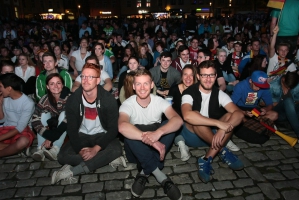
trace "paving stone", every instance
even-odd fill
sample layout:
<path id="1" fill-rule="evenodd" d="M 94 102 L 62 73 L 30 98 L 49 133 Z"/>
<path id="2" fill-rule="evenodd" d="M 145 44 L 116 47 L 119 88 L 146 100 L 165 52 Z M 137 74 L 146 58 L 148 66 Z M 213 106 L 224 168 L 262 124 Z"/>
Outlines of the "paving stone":
<path id="1" fill-rule="evenodd" d="M 87 183 L 83 184 L 82 189 L 82 193 L 87 193 L 98 192 L 102 191 L 104 186 L 104 182 L 100 182 L 96 183 Z"/>
<path id="2" fill-rule="evenodd" d="M 115 172 L 113 173 L 108 173 L 100 174 L 99 177 L 101 181 L 112 180 L 119 179 L 123 180 L 128 178 L 130 176 L 130 172 Z"/>
<path id="3" fill-rule="evenodd" d="M 190 152 L 192 156 L 197 158 L 197 159 L 202 156 L 206 154 L 206 151 L 204 150 L 194 150 L 190 151 Z"/>
<path id="4" fill-rule="evenodd" d="M 142 195 L 141 198 L 153 198 L 155 195 L 155 190 L 153 189 L 145 189 L 145 190 Z"/>
<path id="5" fill-rule="evenodd" d="M 106 200 L 119 200 L 128 199 L 132 199 L 132 196 L 130 192 L 128 191 L 121 191 L 117 192 L 111 192 L 106 194 Z"/>
<path id="6" fill-rule="evenodd" d="M 292 149 L 284 149 L 286 150 L 281 150 L 281 153 L 287 158 L 294 158 L 292 157 L 297 158 L 299 157 L 299 154 L 296 150 Z"/>
<path id="7" fill-rule="evenodd" d="M 82 197 L 80 196 L 67 196 L 65 197 L 53 197 L 48 200 L 82 200 Z"/>
<path id="8" fill-rule="evenodd" d="M 172 176 L 171 179 L 175 184 L 188 184 L 193 183 L 193 181 L 188 174 L 178 174 L 180 175 Z"/>
<path id="9" fill-rule="evenodd" d="M 79 184 L 73 184 L 65 186 L 63 194 L 64 193 L 73 193 L 77 192 L 81 190 L 81 185 Z M 83 191 L 82 189 L 82 193 L 85 193 Z"/>
<path id="10" fill-rule="evenodd" d="M 227 189 L 234 188 L 234 187 L 230 181 L 216 181 L 218 182 L 213 182 L 213 186 L 214 186 L 216 190 L 222 190 Z"/>
<path id="11" fill-rule="evenodd" d="M 211 197 L 209 193 L 205 192 L 201 193 L 199 193 L 195 195 L 195 198 L 198 199 L 211 199 Z"/>
<path id="12" fill-rule="evenodd" d="M 282 160 L 280 161 L 284 164 L 292 164 L 298 162 L 299 162 L 298 158 L 290 158 L 288 159 Z"/>
<path id="13" fill-rule="evenodd" d="M 25 172 L 21 172 L 17 173 L 16 178 L 21 179 L 28 179 L 32 176 L 33 172 L 34 171 L 23 171 Z"/>
<path id="14" fill-rule="evenodd" d="M 268 179 L 277 181 L 281 180 L 285 180 L 286 179 L 282 174 L 278 173 L 266 173 L 268 174 L 264 174 L 262 175 Z"/>
<path id="15" fill-rule="evenodd" d="M 253 194 L 260 192 L 261 192 L 260 188 L 256 187 L 248 187 L 243 189 L 246 193 Z"/>
<path id="16" fill-rule="evenodd" d="M 245 198 L 240 196 L 235 197 L 224 198 L 221 200 L 245 200 Z"/>
<path id="17" fill-rule="evenodd" d="M 4 180 L 8 177 L 8 173 L 0 173 L 0 180 Z"/>
<path id="18" fill-rule="evenodd" d="M 284 191 L 281 193 L 283 196 L 285 200 L 293 200 L 298 199 L 299 195 L 299 191 L 297 190 L 293 190 L 289 191 Z"/>
<path id="19" fill-rule="evenodd" d="M 226 191 L 214 191 L 210 193 L 214 198 L 222 198 L 227 196 L 227 195 Z"/>
<path id="20" fill-rule="evenodd" d="M 26 188 L 22 188 L 18 189 L 15 195 L 15 197 L 35 197 L 39 196 L 42 189 L 42 187 L 28 187 Z"/>
<path id="21" fill-rule="evenodd" d="M 293 165 L 295 169 L 299 169 L 299 163 L 293 163 Z"/>
<path id="22" fill-rule="evenodd" d="M 248 158 L 243 155 L 239 155 L 241 156 L 238 156 L 240 160 L 241 160 L 244 165 L 244 167 L 247 167 L 252 166 L 252 162 L 248 159 L 246 159 Z"/>
<path id="23" fill-rule="evenodd" d="M 113 168 L 109 165 L 102 167 L 96 170 L 95 173 L 103 173 L 114 172 L 118 169 Z"/>
<path id="24" fill-rule="evenodd" d="M 248 186 L 251 186 L 255 184 L 253 183 L 252 179 L 246 178 L 248 179 L 241 179 L 234 181 L 233 182 L 233 183 L 236 187 L 241 188 Z"/>
<path id="25" fill-rule="evenodd" d="M 245 153 L 244 156 L 248 158 L 250 160 L 256 162 L 256 161 L 260 161 L 267 160 L 268 158 L 267 156 L 262 153 L 258 152 L 254 152 L 252 153 Z"/>
<path id="26" fill-rule="evenodd" d="M 14 169 L 16 165 L 17 164 L 1 164 L 0 167 L 0 171 L 3 172 L 10 172 L 14 171 Z"/>
<path id="27" fill-rule="evenodd" d="M 163 173 L 166 173 L 164 174 L 169 175 L 173 173 L 172 167 L 164 167 L 163 169 Z"/>
<path id="28" fill-rule="evenodd" d="M 197 169 L 197 168 L 196 164 L 184 164 L 186 165 L 177 166 L 173 168 L 174 173 L 182 173 L 196 171 Z"/>
<path id="29" fill-rule="evenodd" d="M 263 193 L 268 197 L 266 198 L 273 199 L 278 199 L 280 198 L 280 194 L 279 193 L 272 185 L 273 184 L 267 183 L 258 183 L 258 185 Z"/>
<path id="30" fill-rule="evenodd" d="M 186 194 L 192 194 L 193 191 L 192 190 L 191 186 L 188 184 L 184 185 L 177 185 L 181 192 L 181 193 Z"/>
<path id="31" fill-rule="evenodd" d="M 57 162 L 59 161 L 46 161 L 48 162 L 44 162 L 44 168 L 52 168 L 50 169 L 55 168 L 61 168 L 62 166 Z"/>
<path id="32" fill-rule="evenodd" d="M 263 144 L 263 147 L 267 146 L 271 146 L 279 144 L 280 143 L 276 140 L 269 140 Z"/>
<path id="33" fill-rule="evenodd" d="M 120 190 L 123 186 L 123 181 L 115 180 L 111 180 L 113 181 L 106 181 L 105 184 L 105 190 Z"/>
<path id="34" fill-rule="evenodd" d="M 231 195 L 235 196 L 239 196 L 243 194 L 243 190 L 241 189 L 236 189 L 234 190 L 228 190 L 228 193 Z"/>
<path id="35" fill-rule="evenodd" d="M 96 174 L 90 174 L 86 175 L 83 175 L 81 176 L 80 183 L 94 182 L 98 181 L 98 175 Z"/>
<path id="36" fill-rule="evenodd" d="M 15 169 L 16 172 L 19 172 L 24 171 L 28 169 L 30 165 L 29 163 L 21 163 L 23 164 L 18 164 Z"/>
<path id="37" fill-rule="evenodd" d="M 155 186 L 160 186 L 160 182 L 159 184 L 154 176 L 150 176 L 149 178 L 148 176 L 148 181 L 150 181 L 146 184 L 148 187 Z"/>
<path id="38" fill-rule="evenodd" d="M 5 178 L 7 179 L 11 179 L 15 177 L 17 173 L 15 172 L 11 172 L 7 174 L 9 175 Z"/>
<path id="39" fill-rule="evenodd" d="M 170 166 L 174 167 L 185 164 L 185 162 L 184 162 L 180 159 L 170 159 L 172 160 L 167 160 L 164 162 L 164 166 Z"/>
<path id="40" fill-rule="evenodd" d="M 246 171 L 242 170 L 240 171 L 236 171 L 233 173 L 238 174 L 236 175 L 240 178 L 246 178 L 249 176 L 244 172 Z M 247 167 L 243 168 L 246 169 L 246 168 Z"/>
<path id="41" fill-rule="evenodd" d="M 44 186 L 52 184 L 51 183 L 51 177 L 41 177 L 43 178 L 38 178 L 37 181 L 36 186 Z"/>
<path id="42" fill-rule="evenodd" d="M 131 187 L 134 181 L 134 179 L 126 179 L 124 182 L 124 189 L 131 189 Z"/>
<path id="43" fill-rule="evenodd" d="M 193 191 L 194 190 L 198 192 L 213 191 L 211 190 L 215 188 L 213 186 L 210 182 L 206 184 L 204 183 L 202 183 L 192 184 Z"/>
<path id="44" fill-rule="evenodd" d="M 34 186 L 36 183 L 36 179 L 26 179 L 28 180 L 23 180 L 17 181 L 16 187 L 21 188 L 19 187 L 23 187 Z"/>
<path id="45" fill-rule="evenodd" d="M 30 197 L 28 198 L 24 198 L 24 200 L 47 200 L 47 197 Z"/>
<path id="46" fill-rule="evenodd" d="M 294 171 L 282 171 L 283 175 L 287 177 L 287 179 L 298 179 L 299 177 Z"/>
<path id="47" fill-rule="evenodd" d="M 16 189 L 7 189 L 5 190 L 1 190 L 0 193 L 0 198 L 1 200 L 4 199 L 12 199 L 16 191 Z"/>
<path id="48" fill-rule="evenodd" d="M 97 193 L 92 193 L 86 194 L 84 199 L 89 200 L 105 200 L 106 198 L 105 199 L 106 195 L 105 194 L 100 192 L 95 192 Z"/>
<path id="49" fill-rule="evenodd" d="M 287 170 L 292 170 L 293 168 L 293 166 L 291 165 L 280 165 L 277 167 L 281 169 L 280 170 L 284 171 Z"/>
<path id="50" fill-rule="evenodd" d="M 4 181 L 0 181 L 0 190 L 7 189 L 7 188 L 11 188 L 15 187 L 16 183 L 16 181 L 8 180 L 2 180 Z"/>
<path id="51" fill-rule="evenodd" d="M 215 169 L 215 175 L 214 173 L 213 178 L 219 181 L 229 180 L 233 180 L 237 179 L 237 177 L 233 172 L 231 169 L 227 168 L 218 168 L 220 169 Z"/>
<path id="52" fill-rule="evenodd" d="M 253 180 L 260 181 L 266 181 L 266 180 L 260 172 L 256 167 L 249 167 L 244 169 L 251 179 L 252 178 Z"/>
<path id="53" fill-rule="evenodd" d="M 17 163 L 15 164 L 19 163 L 27 161 L 26 160 L 26 158 L 22 157 L 16 157 L 18 158 L 9 159 L 5 162 L 8 163 Z"/>
<path id="54" fill-rule="evenodd" d="M 285 159 L 285 158 L 280 152 L 276 151 L 267 151 L 266 154 L 271 160 L 278 160 Z"/>
<path id="55" fill-rule="evenodd" d="M 41 194 L 43 196 L 48 196 L 57 195 L 61 195 L 64 188 L 64 186 L 47 186 L 43 188 Z"/>
<path id="56" fill-rule="evenodd" d="M 192 171 L 191 176 L 194 181 L 194 183 L 196 183 L 201 182 L 201 181 L 198 176 L 198 172 L 193 172 Z"/>
<path id="57" fill-rule="evenodd" d="M 295 180 L 291 181 L 287 180 L 289 181 L 282 181 L 273 183 L 273 186 L 278 189 L 289 188 L 294 188 L 299 190 L 299 180 Z"/>
<path id="58" fill-rule="evenodd" d="M 48 177 L 50 172 L 50 169 L 42 169 L 40 170 L 35 170 L 34 173 L 33 177 L 37 178 L 44 177 Z"/>
<path id="59" fill-rule="evenodd" d="M 71 184 L 74 184 L 79 183 L 80 178 L 78 177 L 80 176 L 74 176 L 72 180 L 67 180 L 69 179 L 63 180 L 61 180 L 60 183 L 62 185 L 69 185 L 71 181 Z"/>
<path id="60" fill-rule="evenodd" d="M 255 194 L 247 196 L 245 199 L 248 200 L 264 200 L 265 199 L 263 194 L 261 193 L 257 194 Z"/>
<path id="61" fill-rule="evenodd" d="M 261 167 L 274 166 L 278 166 L 280 162 L 278 161 L 261 161 L 263 162 L 258 162 L 254 164 L 256 167 Z"/>

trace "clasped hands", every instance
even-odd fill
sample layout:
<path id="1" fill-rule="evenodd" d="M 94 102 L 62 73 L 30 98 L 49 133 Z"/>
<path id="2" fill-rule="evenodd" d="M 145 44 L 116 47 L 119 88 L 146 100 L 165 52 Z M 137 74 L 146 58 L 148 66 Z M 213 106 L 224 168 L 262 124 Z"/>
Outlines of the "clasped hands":
<path id="1" fill-rule="evenodd" d="M 156 132 L 153 132 L 149 131 L 147 132 L 143 132 L 141 138 L 142 136 L 142 142 L 151 146 L 157 150 L 160 154 L 160 159 L 161 161 L 164 160 L 165 154 L 165 145 L 162 143 L 157 140 L 159 140 L 161 136 Z"/>
<path id="2" fill-rule="evenodd" d="M 86 161 L 92 159 L 98 152 L 99 151 L 101 150 L 101 147 L 100 147 L 96 145 L 97 146 L 91 147 L 86 147 L 81 149 L 79 153 L 84 161 Z"/>

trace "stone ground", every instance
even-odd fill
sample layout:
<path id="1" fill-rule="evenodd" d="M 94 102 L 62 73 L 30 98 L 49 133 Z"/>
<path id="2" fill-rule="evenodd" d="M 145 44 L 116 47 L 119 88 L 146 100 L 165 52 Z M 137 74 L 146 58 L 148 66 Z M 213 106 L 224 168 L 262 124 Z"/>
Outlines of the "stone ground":
<path id="1" fill-rule="evenodd" d="M 295 200 L 299 199 L 299 143 L 293 148 L 278 136 L 273 136 L 269 141 L 262 145 L 249 144 L 237 138 L 232 139 L 242 150 L 236 153 L 246 166 L 242 171 L 233 171 L 220 161 L 218 157 L 215 158 L 212 165 L 215 171 L 212 182 L 205 184 L 198 179 L 196 162 L 198 157 L 203 155 L 207 150 L 207 148 L 190 148 L 192 156 L 187 162 L 182 162 L 179 157 L 180 155 L 175 145 L 171 150 L 166 157 L 164 172 L 177 184 L 183 194 L 183 199 L 189 200 L 194 199 L 222 199 L 239 200 L 282 199 Z M 73 185 L 63 181 L 54 185 L 50 185 L 52 173 L 61 167 L 58 162 L 54 161 L 35 162 L 32 158 L 28 157 L 13 156 L 0 159 L 0 199 L 24 199 L 29 200 L 34 199 L 43 200 L 47 199 L 56 200 L 70 200 L 93 199 L 114 200 L 133 199 L 130 188 L 137 173 L 136 165 L 128 163 L 128 168 L 119 167 L 115 169 L 110 166 L 107 166 L 97 170 L 93 173 L 76 176 L 77 182 Z M 156 181 L 152 175 L 146 189 L 141 199 L 168 199 L 163 192 L 162 188 Z M 294 137 L 294 133 L 282 128 L 281 131 Z M 36 145 L 36 140 L 31 150 L 32 153 L 35 149 Z"/>

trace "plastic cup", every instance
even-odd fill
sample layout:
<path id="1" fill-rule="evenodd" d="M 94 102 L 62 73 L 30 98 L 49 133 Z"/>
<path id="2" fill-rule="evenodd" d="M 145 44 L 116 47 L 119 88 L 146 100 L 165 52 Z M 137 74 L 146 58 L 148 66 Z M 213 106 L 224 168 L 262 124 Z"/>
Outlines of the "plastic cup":
<path id="1" fill-rule="evenodd" d="M 173 97 L 171 96 L 166 96 L 165 99 L 166 100 L 172 105 Z"/>

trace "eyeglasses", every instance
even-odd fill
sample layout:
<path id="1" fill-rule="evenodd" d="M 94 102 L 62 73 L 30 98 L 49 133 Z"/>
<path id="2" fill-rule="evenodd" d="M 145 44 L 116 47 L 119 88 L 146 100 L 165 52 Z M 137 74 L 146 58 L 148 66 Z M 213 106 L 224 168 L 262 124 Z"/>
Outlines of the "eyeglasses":
<path id="1" fill-rule="evenodd" d="M 80 76 L 82 80 L 87 79 L 90 81 L 94 79 L 92 78 L 100 78 L 95 76 L 90 76 L 80 75 Z"/>
<path id="2" fill-rule="evenodd" d="M 216 76 L 216 74 L 201 74 L 199 75 L 203 78 L 207 78 L 210 77 L 211 78 L 215 78 Z"/>

